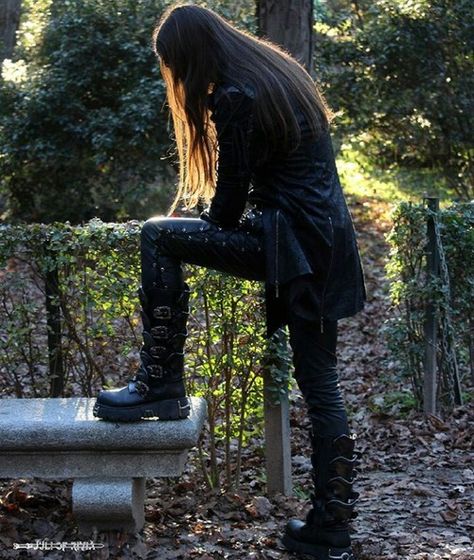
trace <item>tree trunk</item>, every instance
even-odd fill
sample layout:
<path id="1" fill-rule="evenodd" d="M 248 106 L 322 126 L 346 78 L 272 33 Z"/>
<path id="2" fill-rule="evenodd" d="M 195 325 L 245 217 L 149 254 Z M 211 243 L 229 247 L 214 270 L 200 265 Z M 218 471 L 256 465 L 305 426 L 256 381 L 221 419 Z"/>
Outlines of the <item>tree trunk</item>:
<path id="1" fill-rule="evenodd" d="M 259 33 L 260 37 L 265 37 L 283 47 L 311 73 L 313 44 L 313 5 L 312 0 L 256 0 L 256 11 Z"/>
<path id="2" fill-rule="evenodd" d="M 21 0 L 0 0 L 0 64 L 5 59 L 12 57 L 13 51 L 16 41 L 16 33 L 19 24 L 21 7 Z"/>

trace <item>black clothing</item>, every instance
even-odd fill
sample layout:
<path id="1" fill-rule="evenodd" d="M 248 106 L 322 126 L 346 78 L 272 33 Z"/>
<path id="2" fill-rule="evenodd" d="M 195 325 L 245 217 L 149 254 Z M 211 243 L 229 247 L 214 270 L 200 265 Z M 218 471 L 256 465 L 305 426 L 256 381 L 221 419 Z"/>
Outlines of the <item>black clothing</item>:
<path id="1" fill-rule="evenodd" d="M 215 122 L 219 146 L 217 190 L 208 209 L 200 217 L 229 229 L 237 224 L 247 203 L 263 211 L 266 266 L 265 286 L 267 333 L 268 338 L 281 326 L 289 322 L 288 308 L 292 307 L 297 315 L 308 320 L 319 320 L 323 317 L 333 320 L 352 315 L 361 310 L 366 299 L 365 282 L 352 219 L 343 194 L 336 166 L 330 134 L 327 129 L 317 140 L 312 139 L 310 130 L 303 113 L 297 104 L 298 121 L 301 125 L 301 143 L 293 153 L 287 156 L 275 152 L 267 161 L 263 161 L 261 147 L 266 139 L 258 128 L 253 109 L 254 93 L 250 86 L 241 88 L 233 84 L 222 82 L 215 85 L 213 92 L 208 97 L 211 119 Z"/>
<path id="2" fill-rule="evenodd" d="M 339 389 L 339 380 L 337 368 L 337 356 L 336 352 L 338 335 L 338 320 L 324 319 L 324 330 L 320 333 L 320 324 L 302 318 L 295 313 L 289 312 L 289 340 L 293 355 L 294 377 L 303 396 L 308 409 L 308 413 L 314 433 L 336 436 L 345 433 L 349 433 L 349 429 L 343 396 Z"/>
<path id="3" fill-rule="evenodd" d="M 313 433 L 319 438 L 341 441 L 340 435 L 350 432 L 338 378 L 336 353 L 338 318 L 355 313 L 362 308 L 366 296 L 363 274 L 351 218 L 344 199 L 336 170 L 330 137 L 327 131 L 318 141 L 311 141 L 301 115 L 303 140 L 297 150 L 288 156 L 274 154 L 264 163 L 259 149 L 264 141 L 255 124 L 252 88 L 239 89 L 230 84 L 219 84 L 209 98 L 216 127 L 219 150 L 217 166 L 217 189 L 209 207 L 197 218 L 153 217 L 146 221 L 141 233 L 142 284 L 143 290 L 179 290 L 185 288 L 181 263 L 187 262 L 265 283 L 266 323 L 268 338 L 283 324 L 288 323 L 294 368 L 293 375 L 305 400 Z M 284 543 L 289 550 L 306 550 L 307 545 L 322 558 L 352 557 L 346 527 L 332 526 L 322 533 L 318 525 L 316 541 L 308 525 L 290 521 Z M 347 458 L 340 456 L 338 466 L 330 454 L 319 449 L 318 457 L 319 488 L 334 486 L 335 496 L 326 493 L 314 503 L 314 511 L 308 518 L 325 520 L 330 512 L 344 512 L 353 506 L 344 502 L 346 487 Z M 182 414 L 180 407 L 166 409 L 163 414 Z M 320 478 L 336 467 L 335 476 L 327 481 Z M 254 208 L 242 216 L 247 202 Z M 336 533 L 325 537 L 332 529 Z"/>
<path id="4" fill-rule="evenodd" d="M 140 350 L 140 365 L 132 377 L 128 378 L 126 386 L 118 388 L 100 390 L 93 409 L 94 416 L 105 420 L 117 422 L 129 422 L 155 417 L 161 420 L 177 420 L 187 418 L 191 412 L 191 403 L 186 394 L 184 374 L 184 347 L 188 332 L 186 328 L 189 312 L 189 304 L 190 292 L 189 285 L 185 283 L 168 289 L 154 287 L 144 291 L 141 285 L 138 289 L 138 294 L 141 305 L 142 330 L 143 344 Z"/>
<path id="5" fill-rule="evenodd" d="M 181 264 L 185 262 L 221 271 L 239 277 L 264 282 L 266 278 L 266 264 L 263 258 L 264 246 L 263 216 L 261 212 L 248 211 L 236 228 L 223 228 L 198 218 L 152 217 L 144 223 L 141 233 L 141 255 L 142 287 L 144 291 L 162 288 L 177 290 L 185 285 Z M 319 323 L 303 319 L 288 309 L 290 341 L 293 355 L 294 375 L 306 403 L 310 420 L 316 434 L 335 435 L 348 432 L 347 417 L 339 384 L 336 353 L 337 335 L 337 321 L 324 319 L 324 332 L 320 334 Z"/>
<path id="6" fill-rule="evenodd" d="M 152 217 L 145 222 L 141 231 L 141 295 L 144 345 L 140 370 L 125 388 L 100 392 L 94 412 L 101 417 L 116 420 L 128 420 L 151 416 L 167 419 L 186 418 L 190 406 L 183 389 L 184 355 L 189 288 L 183 277 L 182 263 L 187 262 L 265 283 L 267 337 L 279 327 L 288 322 L 295 377 L 306 403 L 313 433 L 331 444 L 318 447 L 317 456 L 317 493 L 307 525 L 295 520 L 289 522 L 283 543 L 289 550 L 309 552 L 320 558 L 352 558 L 346 526 L 317 527 L 315 532 L 310 527 L 328 519 L 328 514 L 344 515 L 353 505 L 345 502 L 350 482 L 343 477 L 349 476 L 350 455 L 342 453 L 349 427 L 338 378 L 336 353 L 338 317 L 353 314 L 362 307 L 365 296 L 364 281 L 352 223 L 338 179 L 329 134 L 325 133 L 317 143 L 310 141 L 303 123 L 303 141 L 295 153 L 287 157 L 274 155 L 265 164 L 259 153 L 263 141 L 254 122 L 252 92 L 247 88 L 240 90 L 230 85 L 216 87 L 212 117 L 216 124 L 219 148 L 217 189 L 210 206 L 199 218 Z M 242 215 L 248 201 L 254 208 Z"/>
<path id="7" fill-rule="evenodd" d="M 313 506 L 308 512 L 304 521 L 297 519 L 290 519 L 286 525 L 285 532 L 281 541 L 287 550 L 307 555 L 319 560 L 337 559 L 342 560 L 355 560 L 351 544 L 349 525 L 352 520 L 358 517 L 358 512 L 353 509 L 360 498 L 360 493 L 353 491 L 353 483 L 358 477 L 361 453 L 355 450 L 356 439 L 355 435 L 342 434 L 336 437 L 321 436 L 313 433 L 311 437 L 312 452 L 311 457 L 314 491 L 309 495 Z"/>

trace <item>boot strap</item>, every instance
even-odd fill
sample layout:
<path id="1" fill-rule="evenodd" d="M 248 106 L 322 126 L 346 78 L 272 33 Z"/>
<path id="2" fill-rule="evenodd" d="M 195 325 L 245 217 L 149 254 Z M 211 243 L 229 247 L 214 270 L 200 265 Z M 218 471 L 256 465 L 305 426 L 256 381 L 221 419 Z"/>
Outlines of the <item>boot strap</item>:
<path id="1" fill-rule="evenodd" d="M 128 385 L 129 392 L 133 392 L 136 391 L 141 397 L 145 397 L 149 391 L 149 386 L 147 383 L 142 380 L 138 378 L 138 375 L 135 375 L 134 377 L 129 380 Z"/>
<path id="2" fill-rule="evenodd" d="M 354 506 L 359 500 L 359 493 L 353 491 L 348 503 L 335 498 L 327 500 L 319 498 L 314 494 L 311 495 L 312 509 L 307 513 L 306 524 L 311 525 L 329 527 L 333 525 L 338 525 L 346 523 L 358 516 L 358 512 L 354 511 Z"/>
<path id="3" fill-rule="evenodd" d="M 152 335 L 155 339 L 167 339 L 169 330 L 167 326 L 163 325 L 158 325 L 160 326 L 155 326 L 150 329 L 150 331 Z"/>
<path id="4" fill-rule="evenodd" d="M 154 381 L 160 380 L 169 374 L 171 378 L 181 377 L 183 364 L 181 359 L 179 363 L 173 360 L 177 357 L 184 357 L 183 346 L 188 333 L 186 326 L 189 309 L 188 305 L 190 291 L 188 283 L 184 283 L 184 287 L 180 289 L 166 288 L 154 288 L 145 292 L 141 286 L 137 289 L 142 308 L 141 313 L 144 329 L 142 333 L 144 345 L 140 352 L 141 366 L 139 371 L 129 382 L 129 391 L 136 391 L 143 396 L 147 394 Z"/>
<path id="5" fill-rule="evenodd" d="M 335 520 L 343 522 L 348 521 L 352 518 L 356 518 L 358 514 L 354 510 L 354 506 L 359 500 L 359 493 L 353 492 L 351 497 L 349 498 L 349 502 L 344 502 L 337 499 L 333 499 L 329 500 L 326 504 L 326 509 L 331 513 Z"/>
<path id="6" fill-rule="evenodd" d="M 170 377 L 176 377 L 173 365 L 173 360 L 177 357 L 184 357 L 184 352 L 173 352 L 158 364 L 155 360 L 146 350 L 142 349 L 140 354 L 142 365 L 141 374 L 137 374 L 142 381 L 148 382 L 161 379 L 166 376 L 167 372 L 171 374 Z M 181 368 L 181 363 L 176 367 Z"/>
<path id="7" fill-rule="evenodd" d="M 312 435 L 311 440 L 313 451 L 311 458 L 313 469 L 312 477 L 315 485 L 315 492 L 310 496 L 314 506 L 309 515 L 313 524 L 325 526 L 335 526 L 346 523 L 359 515 L 353 509 L 359 498 L 359 493 L 352 491 L 352 484 L 357 478 L 359 473 L 355 467 L 359 465 L 361 454 L 354 451 L 355 438 L 345 434 L 336 437 L 328 436 L 316 436 Z"/>

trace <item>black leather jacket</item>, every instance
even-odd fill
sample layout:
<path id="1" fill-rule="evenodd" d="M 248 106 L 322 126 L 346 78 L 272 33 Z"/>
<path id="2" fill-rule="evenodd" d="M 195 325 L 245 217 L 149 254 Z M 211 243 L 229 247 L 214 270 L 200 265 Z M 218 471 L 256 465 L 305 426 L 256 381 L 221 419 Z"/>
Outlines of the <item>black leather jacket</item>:
<path id="1" fill-rule="evenodd" d="M 353 222 L 344 197 L 337 170 L 329 129 L 316 140 L 312 138 L 303 113 L 297 108 L 302 137 L 299 147 L 290 155 L 274 153 L 264 161 L 262 153 L 265 137 L 254 121 L 253 107 L 254 91 L 249 85 L 244 88 L 220 81 L 208 98 L 212 118 L 216 126 L 219 148 L 217 189 L 210 205 L 200 216 L 224 227 L 234 227 L 239 223 L 247 203 L 263 212 L 267 277 L 265 282 L 267 333 L 268 338 L 281 326 L 288 322 L 288 307 L 304 318 L 322 321 L 323 316 L 333 320 L 355 314 L 363 308 L 366 297 L 366 287 Z"/>

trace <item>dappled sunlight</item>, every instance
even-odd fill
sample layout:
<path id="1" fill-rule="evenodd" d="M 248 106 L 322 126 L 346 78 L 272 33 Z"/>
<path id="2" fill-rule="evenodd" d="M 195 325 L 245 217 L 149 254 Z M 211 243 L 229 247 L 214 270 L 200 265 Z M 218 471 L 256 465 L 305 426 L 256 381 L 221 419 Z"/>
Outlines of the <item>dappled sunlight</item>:
<path id="1" fill-rule="evenodd" d="M 18 42 L 26 51 L 30 51 L 40 46 L 42 39 L 44 30 L 50 18 L 50 11 L 52 4 L 52 0 L 35 0 L 35 2 L 27 2 L 28 11 L 24 10 L 23 12 L 23 16 L 18 33 Z M 24 19 L 26 14 L 29 19 Z"/>
<path id="2" fill-rule="evenodd" d="M 17 47 L 23 58 L 16 60 L 6 58 L 0 65 L 0 74 L 3 81 L 18 85 L 27 83 L 31 76 L 32 71 L 29 67 L 30 59 L 33 51 L 37 50 L 41 45 L 45 29 L 50 17 L 50 9 L 52 4 L 52 0 L 37 0 L 33 3 L 27 1 L 28 11 L 23 10 L 22 19 L 17 34 Z"/>
<path id="3" fill-rule="evenodd" d="M 352 212 L 354 205 L 364 209 L 365 219 L 381 220 L 385 222 L 391 220 L 390 216 L 397 204 L 403 201 L 412 201 L 417 204 L 427 194 L 440 197 L 440 206 L 442 207 L 452 199 L 452 194 L 447 187 L 444 179 L 435 170 L 419 169 L 408 169 L 393 165 L 383 168 L 372 164 L 364 152 L 364 148 L 350 143 L 343 143 L 337 161 L 337 167 L 345 195 L 348 197 L 348 202 Z"/>
<path id="4" fill-rule="evenodd" d="M 1 69 L 1 76 L 2 80 L 6 82 L 10 82 L 16 84 L 21 84 L 26 80 L 27 76 L 27 66 L 24 60 L 14 61 L 7 59 L 3 61 Z"/>
<path id="5" fill-rule="evenodd" d="M 389 221 L 391 212 L 397 201 L 401 199 L 402 194 L 388 177 L 386 181 L 376 177 L 367 171 L 355 160 L 350 161 L 344 157 L 337 160 L 337 166 L 344 192 L 347 197 L 348 205 L 357 222 L 364 221 L 368 221 L 381 224 Z"/>

